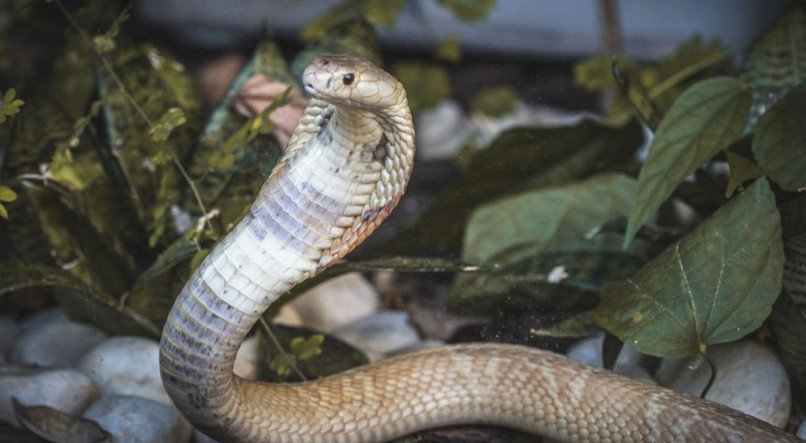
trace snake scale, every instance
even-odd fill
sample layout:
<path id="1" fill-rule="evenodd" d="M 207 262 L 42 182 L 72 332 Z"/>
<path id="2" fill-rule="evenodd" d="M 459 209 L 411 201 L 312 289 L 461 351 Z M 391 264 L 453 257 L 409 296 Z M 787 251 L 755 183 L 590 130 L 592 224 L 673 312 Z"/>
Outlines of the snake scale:
<path id="1" fill-rule="evenodd" d="M 396 205 L 407 185 L 414 156 L 414 131 L 405 91 L 394 77 L 365 60 L 349 56 L 323 56 L 313 61 L 303 74 L 304 87 L 313 97 L 278 164 L 261 189 L 252 209 L 199 266 L 178 296 L 165 325 L 160 348 L 161 373 L 166 390 L 191 423 L 206 434 L 222 441 L 298 441 L 349 442 L 382 441 L 428 428 L 467 423 L 501 425 L 568 441 L 796 441 L 794 437 L 768 424 L 717 404 L 579 364 L 555 353 L 515 345 L 469 344 L 446 346 L 388 359 L 320 380 L 294 384 L 269 384 L 246 381 L 232 374 L 236 351 L 259 317 L 278 296 L 340 259 L 372 232 Z"/>

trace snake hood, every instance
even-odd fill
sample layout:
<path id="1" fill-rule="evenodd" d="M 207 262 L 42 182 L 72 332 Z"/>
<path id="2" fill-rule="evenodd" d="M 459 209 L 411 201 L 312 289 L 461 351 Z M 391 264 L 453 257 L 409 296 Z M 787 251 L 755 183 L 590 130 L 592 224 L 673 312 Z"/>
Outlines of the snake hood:
<path id="1" fill-rule="evenodd" d="M 398 107 L 406 102 L 405 90 L 397 79 L 368 61 L 354 56 L 346 55 L 327 55 L 316 58 L 304 71 L 302 79 L 306 91 L 316 98 L 337 106 L 354 108 L 366 110 L 378 110 Z"/>

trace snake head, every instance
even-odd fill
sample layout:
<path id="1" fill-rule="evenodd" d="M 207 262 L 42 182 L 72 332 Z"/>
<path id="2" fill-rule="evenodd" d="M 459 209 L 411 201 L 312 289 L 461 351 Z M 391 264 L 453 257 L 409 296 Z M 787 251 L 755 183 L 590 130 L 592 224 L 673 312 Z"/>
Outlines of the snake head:
<path id="1" fill-rule="evenodd" d="M 394 77 L 368 61 L 358 57 L 347 55 L 325 55 L 317 58 L 306 68 L 303 74 L 303 83 L 306 91 L 318 99 L 343 107 L 350 107 L 368 110 L 390 108 L 400 104 L 405 98 L 405 92 L 402 86 Z"/>

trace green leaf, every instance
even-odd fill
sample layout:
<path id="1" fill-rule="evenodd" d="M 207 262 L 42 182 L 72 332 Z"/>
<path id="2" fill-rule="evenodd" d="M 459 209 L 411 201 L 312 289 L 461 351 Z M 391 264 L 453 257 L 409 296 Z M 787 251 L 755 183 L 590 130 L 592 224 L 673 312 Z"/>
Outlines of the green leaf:
<path id="1" fill-rule="evenodd" d="M 611 279 L 625 277 L 630 274 L 613 275 L 613 270 L 605 269 L 608 264 L 621 263 L 618 270 L 637 269 L 641 262 L 637 266 L 604 254 L 607 251 L 620 251 L 621 237 L 611 234 L 589 235 L 603 224 L 627 213 L 635 188 L 634 180 L 619 174 L 606 174 L 570 185 L 529 192 L 499 200 L 481 207 L 472 214 L 467 226 L 462 254 L 462 261 L 482 266 L 493 264 L 501 266 L 501 276 L 496 273 L 462 274 L 456 279 L 449 305 L 451 309 L 463 312 L 482 312 L 492 306 L 535 308 L 552 302 L 554 293 L 546 284 L 562 284 L 567 287 L 576 282 L 584 289 L 598 289 L 597 282 L 590 282 L 594 274 L 603 273 Z M 588 256 L 574 252 L 594 252 Z M 556 253 L 554 257 L 546 257 L 546 253 Z M 526 276 L 538 277 L 525 280 Z M 551 276 L 561 274 L 562 278 Z"/>
<path id="2" fill-rule="evenodd" d="M 0 201 L 7 202 L 11 202 L 17 199 L 17 195 L 10 187 L 0 185 Z"/>
<path id="3" fill-rule="evenodd" d="M 495 0 L 437 0 L 437 3 L 453 12 L 456 17 L 464 21 L 477 21 L 486 18 L 495 6 Z"/>
<path id="4" fill-rule="evenodd" d="M 149 130 L 149 134 L 152 140 L 157 142 L 167 140 L 174 129 L 183 124 L 187 121 L 183 111 L 177 107 L 172 107 L 167 110 Z"/>
<path id="5" fill-rule="evenodd" d="M 759 117 L 776 102 L 785 96 L 790 89 L 806 81 L 806 5 L 802 2 L 790 2 L 787 8 L 782 11 L 776 21 L 749 49 L 744 67 L 740 78 L 753 89 L 753 103 L 745 132 L 752 132 Z"/>
<path id="6" fill-rule="evenodd" d="M 728 77 L 718 77 L 700 82 L 687 89 L 675 102 L 662 120 L 651 145 L 648 157 L 639 175 L 637 192 L 630 213 L 624 244 L 628 244 L 642 224 L 656 211 L 682 181 L 721 150 L 740 137 L 746 121 L 751 99 L 750 90 L 738 80 Z"/>
<path id="7" fill-rule="evenodd" d="M 25 102 L 22 100 L 16 98 L 16 90 L 12 88 L 7 90 L 3 97 L 3 101 L 0 105 L 0 124 L 6 121 L 6 117 L 12 116 L 20 112 L 20 108 Z"/>
<path id="8" fill-rule="evenodd" d="M 734 194 L 735 190 L 745 182 L 749 180 L 754 180 L 764 175 L 764 173 L 756 164 L 739 154 L 729 151 L 725 151 L 726 156 L 730 171 L 729 181 L 726 189 L 725 196 L 729 198 Z"/>
<path id="9" fill-rule="evenodd" d="M 806 125 L 804 125 L 803 116 L 806 109 L 806 82 L 794 88 L 781 100 L 759 118 L 753 140 L 753 152 L 761 168 L 767 175 L 771 179 L 787 191 L 796 191 L 806 187 Z"/>
<path id="10" fill-rule="evenodd" d="M 565 184 L 587 176 L 595 171 L 606 168 L 617 169 L 631 162 L 635 151 L 644 139 L 639 126 L 634 120 L 621 127 L 610 127 L 585 120 L 574 126 L 541 129 L 531 128 L 516 128 L 505 131 L 486 149 L 473 155 L 465 171 L 442 189 L 429 209 L 412 224 L 390 249 L 397 254 L 412 254 L 416 252 L 459 253 L 466 224 L 472 210 L 487 202 L 520 192 Z"/>
<path id="11" fill-rule="evenodd" d="M 501 85 L 486 88 L 480 91 L 472 97 L 470 105 L 471 109 L 475 112 L 494 117 L 502 117 L 515 111 L 519 102 L 519 98 L 517 92 L 510 85 Z"/>
<path id="12" fill-rule="evenodd" d="M 417 61 L 407 61 L 394 64 L 392 68 L 393 75 L 402 83 L 406 90 L 411 110 L 415 112 L 431 108 L 450 95 L 452 90 L 449 75 L 445 68 L 436 64 Z"/>
<path id="13" fill-rule="evenodd" d="M 6 209 L 4 205 L 0 204 L 0 218 L 7 219 L 9 218 L 9 214 L 7 209 Z"/>
<path id="14" fill-rule="evenodd" d="M 315 334 L 307 338 L 297 337 L 291 341 L 290 346 L 291 351 L 296 355 L 298 360 L 302 361 L 310 359 L 322 353 L 322 349 L 321 346 L 325 339 L 324 334 Z"/>
<path id="15" fill-rule="evenodd" d="M 272 371 L 264 371 L 260 376 L 273 382 L 287 382 L 286 376 L 290 374 L 292 362 L 310 380 L 324 377 L 345 371 L 351 368 L 368 363 L 366 356 L 360 351 L 334 337 L 323 335 L 309 329 L 290 327 L 272 324 L 271 329 L 279 342 L 285 346 L 287 351 L 294 341 L 298 350 L 307 350 L 304 356 L 293 352 L 284 354 L 288 357 L 282 357 L 271 340 L 267 340 L 262 330 L 258 335 L 259 343 L 259 357 L 261 361 L 273 362 L 268 365 Z M 322 352 L 315 355 L 307 351 L 315 351 L 318 347 Z M 283 370 L 284 374 L 275 373 L 275 368 Z M 301 337 L 308 337 L 307 341 Z"/>
<path id="16" fill-rule="evenodd" d="M 440 45 L 436 48 L 435 55 L 437 59 L 443 61 L 451 63 L 458 63 L 462 59 L 461 44 L 461 39 L 457 37 L 448 37 L 440 43 Z"/>
<path id="17" fill-rule="evenodd" d="M 465 234 L 462 258 L 469 263 L 481 264 L 503 251 L 517 245 L 526 244 L 534 245 L 539 252 L 585 250 L 601 250 L 610 241 L 610 249 L 617 249 L 617 245 L 603 236 L 585 237 L 594 229 L 608 221 L 626 214 L 636 186 L 633 179 L 617 174 L 607 174 L 593 177 L 587 180 L 569 185 L 530 192 L 499 200 L 481 207 L 472 214 Z"/>
<path id="18" fill-rule="evenodd" d="M 185 238 L 181 238 L 168 247 L 160 254 L 152 265 L 143 273 L 139 276 L 138 280 L 142 281 L 150 279 L 162 274 L 177 265 L 193 257 L 200 249 L 198 244 Z"/>
<path id="19" fill-rule="evenodd" d="M 780 291 L 784 259 L 779 215 L 775 205 L 775 199 L 765 179 L 757 181 L 742 194 L 716 212 L 680 241 L 674 244 L 626 281 L 607 285 L 603 289 L 601 302 L 594 312 L 594 319 L 600 326 L 644 353 L 665 357 L 676 357 L 705 352 L 710 345 L 737 340 L 758 327 L 770 313 L 771 307 Z"/>

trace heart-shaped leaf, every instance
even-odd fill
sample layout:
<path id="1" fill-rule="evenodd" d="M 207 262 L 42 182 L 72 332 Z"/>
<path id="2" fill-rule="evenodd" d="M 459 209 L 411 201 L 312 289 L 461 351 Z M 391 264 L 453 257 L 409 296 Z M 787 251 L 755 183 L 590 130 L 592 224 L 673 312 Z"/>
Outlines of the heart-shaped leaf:
<path id="1" fill-rule="evenodd" d="M 784 259 L 779 215 L 775 205 L 775 199 L 766 180 L 761 179 L 728 204 L 721 208 L 680 241 L 674 244 L 626 281 L 607 285 L 603 289 L 601 302 L 594 312 L 594 319 L 602 327 L 646 354 L 667 357 L 678 357 L 705 351 L 709 345 L 736 340 L 758 327 L 767 317 L 780 290 Z"/>

